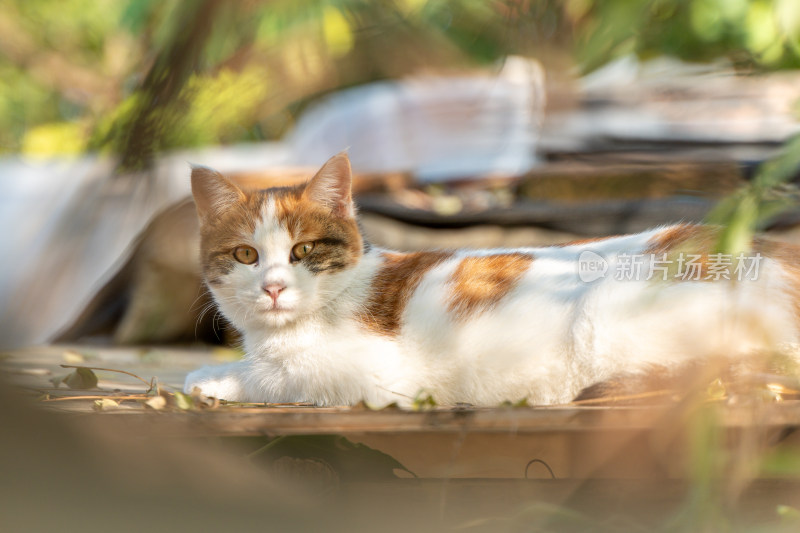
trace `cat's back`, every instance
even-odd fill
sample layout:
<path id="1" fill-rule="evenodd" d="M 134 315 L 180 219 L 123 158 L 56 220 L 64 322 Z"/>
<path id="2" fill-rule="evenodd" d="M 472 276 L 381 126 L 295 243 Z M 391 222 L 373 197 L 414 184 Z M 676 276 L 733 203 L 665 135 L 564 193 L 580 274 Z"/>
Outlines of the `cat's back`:
<path id="1" fill-rule="evenodd" d="M 581 240 L 554 246 L 506 249 L 472 249 L 434 250 L 404 253 L 375 249 L 371 253 L 373 259 L 362 312 L 359 317 L 365 327 L 376 334 L 394 336 L 418 323 L 431 327 L 445 322 L 452 326 L 465 323 L 519 304 L 528 305 L 528 319 L 536 308 L 529 306 L 537 300 L 552 313 L 555 306 L 571 307 L 594 286 L 580 268 L 603 268 L 590 262 L 593 258 L 604 262 L 618 254 L 643 253 L 659 230 L 644 233 L 608 238 Z"/>
<path id="2" fill-rule="evenodd" d="M 679 223 L 636 234 L 573 241 L 555 246 L 508 249 L 472 249 L 438 250 L 403 253 L 375 249 L 361 317 L 365 327 L 381 335 L 395 335 L 417 316 L 433 313 L 453 323 L 462 323 L 521 302 L 529 303 L 545 298 L 551 310 L 561 305 L 572 308 L 582 298 L 595 293 L 653 290 L 670 292 L 761 291 L 773 289 L 785 289 L 787 300 L 800 296 L 800 247 L 757 237 L 751 243 L 751 252 L 732 254 L 715 251 L 720 237 L 720 228 Z"/>
<path id="3" fill-rule="evenodd" d="M 756 239 L 751 254 L 715 254 L 719 229 L 692 225 L 675 225 L 633 235 L 577 241 L 552 247 L 484 250 L 447 250 L 407 253 L 374 250 L 374 267 L 357 320 L 365 332 L 398 342 L 439 380 L 458 385 L 448 389 L 473 398 L 490 389 L 494 395 L 513 391 L 547 403 L 559 401 L 590 383 L 620 373 L 655 366 L 677 366 L 689 360 L 724 352 L 745 352 L 797 340 L 800 282 L 797 247 Z"/>

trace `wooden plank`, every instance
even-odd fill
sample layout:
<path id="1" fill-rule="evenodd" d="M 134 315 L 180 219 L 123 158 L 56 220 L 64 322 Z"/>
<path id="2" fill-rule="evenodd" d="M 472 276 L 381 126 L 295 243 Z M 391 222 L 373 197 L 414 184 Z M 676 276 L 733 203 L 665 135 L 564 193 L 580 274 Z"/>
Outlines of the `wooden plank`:
<path id="1" fill-rule="evenodd" d="M 160 412 L 144 406 L 146 384 L 128 375 L 98 370 L 100 388 L 84 391 L 54 389 L 48 378 L 69 371 L 59 365 L 82 356 L 87 366 L 131 371 L 147 381 L 155 375 L 166 392 L 178 389 L 186 372 L 197 365 L 214 363 L 215 354 L 207 350 L 191 349 L 145 352 L 129 348 L 100 348 L 64 351 L 64 347 L 49 346 L 6 354 L 0 362 L 4 376 L 24 394 L 32 413 L 67 426 L 78 435 L 134 435 L 162 442 L 205 442 L 208 437 L 240 442 L 232 437 L 248 437 L 337 434 L 388 454 L 422 478 L 547 478 L 551 470 L 556 477 L 578 479 L 605 477 L 632 479 L 678 478 L 685 475 L 690 458 L 688 450 L 699 420 L 721 430 L 725 449 L 736 454 L 745 442 L 754 450 L 799 449 L 800 441 L 792 438 L 791 430 L 800 426 L 800 401 L 772 402 L 755 393 L 732 404 L 720 402 L 676 402 L 665 395 L 657 405 L 595 406 L 572 405 L 525 408 L 439 408 L 422 412 L 395 409 L 371 410 L 365 407 L 251 406 L 230 405 L 181 411 L 172 399 Z M 132 397 L 111 410 L 95 411 L 94 397 L 117 398 Z M 42 394 L 49 394 L 54 401 L 42 401 Z M 542 461 L 530 468 L 530 460 Z"/>
<path id="2" fill-rule="evenodd" d="M 171 436 L 243 436 L 304 434 L 397 433 L 432 431 L 448 433 L 533 433 L 644 430 L 681 425 L 677 418 L 684 412 L 674 407 L 564 407 L 469 409 L 441 409 L 425 412 L 394 410 L 371 411 L 364 409 L 307 407 L 227 408 L 174 412 L 158 412 L 142 409 L 119 410 L 85 414 L 106 424 L 123 424 L 127 426 L 140 426 L 149 433 Z M 720 409 L 720 425 L 730 429 L 800 427 L 800 406 L 796 401 L 776 404 L 766 404 L 757 409 L 752 406 L 728 406 Z"/>

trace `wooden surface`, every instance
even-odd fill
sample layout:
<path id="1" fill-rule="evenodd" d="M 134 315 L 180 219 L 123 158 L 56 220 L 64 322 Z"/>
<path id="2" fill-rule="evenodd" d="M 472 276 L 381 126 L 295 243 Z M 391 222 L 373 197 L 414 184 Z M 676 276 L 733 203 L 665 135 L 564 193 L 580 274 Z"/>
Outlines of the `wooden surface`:
<path id="1" fill-rule="evenodd" d="M 640 479 L 681 478 L 687 465 L 691 429 L 700 416 L 713 416 L 712 423 L 720 428 L 733 451 L 745 444 L 758 452 L 800 448 L 793 430 L 800 426 L 800 402 L 771 399 L 684 403 L 666 397 L 655 405 L 601 406 L 571 405 L 540 407 L 499 407 L 495 408 L 439 407 L 418 412 L 393 408 L 373 410 L 364 406 L 322 408 L 305 405 L 278 405 L 256 404 L 197 406 L 184 410 L 172 400 L 188 371 L 201 365 L 229 361 L 231 352 L 206 347 L 172 348 L 118 348 L 78 346 L 43 346 L 1 354 L 0 371 L 34 407 L 67 416 L 71 427 L 88 432 L 102 426 L 103 431 L 163 438 L 271 437 L 293 435 L 341 435 L 389 454 L 422 478 L 547 478 L 551 469 L 556 477 L 583 479 L 601 477 Z M 142 378 L 108 370 L 96 370 L 98 387 L 91 390 L 73 390 L 61 385 L 56 389 L 50 380 L 73 371 L 60 365 L 93 367 L 125 371 Z M 146 392 L 152 379 L 171 401 L 158 410 L 144 404 L 154 393 Z M 97 406 L 104 399 L 113 399 L 117 404 Z M 529 466 L 532 460 L 543 461 L 548 466 Z"/>
<path id="2" fill-rule="evenodd" d="M 428 430 L 447 432 L 473 431 L 490 432 L 539 432 L 606 429 L 645 429 L 660 425 L 674 415 L 676 403 L 666 398 L 662 405 L 588 405 L 570 404 L 554 406 L 476 408 L 469 406 L 445 406 L 421 409 L 417 411 L 397 408 L 373 409 L 363 405 L 351 407 L 317 407 L 305 404 L 224 404 L 186 410 L 181 409 L 165 410 L 149 421 L 154 430 L 191 435 L 257 435 L 269 433 L 309 434 L 339 432 L 400 432 Z M 147 393 L 147 382 L 154 380 L 166 392 L 181 391 L 186 373 L 200 366 L 228 362 L 238 356 L 233 350 L 202 346 L 178 348 L 95 347 L 50 345 L 5 352 L 0 360 L 0 372 L 46 408 L 74 412 L 97 412 L 107 418 L 121 417 L 131 419 L 139 415 L 157 414 L 135 399 Z M 800 426 L 800 401 L 783 401 L 724 405 L 721 422 L 730 427 L 769 426 Z M 98 387 L 88 390 L 75 390 L 61 384 L 56 388 L 51 381 L 54 377 L 66 375 L 76 366 L 92 367 L 99 380 Z M 119 408 L 96 410 L 94 399 L 104 397 L 121 400 Z"/>
<path id="3" fill-rule="evenodd" d="M 199 405 L 193 409 L 173 409 L 153 410 L 137 400 L 148 393 L 148 382 L 156 383 L 167 393 L 181 391 L 186 373 L 200 366 L 228 362 L 238 356 L 233 350 L 202 346 L 178 348 L 158 348 L 69 346 L 49 345 L 0 353 L 0 370 L 8 380 L 44 408 L 72 412 L 97 412 L 101 417 L 129 420 L 145 417 L 153 431 L 189 435 L 315 434 L 357 432 L 414 432 L 419 431 L 460 432 L 465 431 L 530 433 L 560 431 L 580 431 L 654 428 L 670 421 L 680 404 L 668 397 L 654 405 L 589 405 L 571 404 L 552 406 L 478 408 L 469 406 L 443 406 L 413 410 L 392 407 L 375 409 L 365 406 L 317 407 L 306 404 L 235 404 Z M 720 422 L 731 428 L 800 426 L 800 401 L 778 401 L 722 403 Z M 87 390 L 70 389 L 63 384 L 54 387 L 52 378 L 69 374 L 77 365 L 92 368 L 99 379 L 98 387 Z M 98 409 L 94 399 L 107 398 L 119 400 L 119 407 Z"/>

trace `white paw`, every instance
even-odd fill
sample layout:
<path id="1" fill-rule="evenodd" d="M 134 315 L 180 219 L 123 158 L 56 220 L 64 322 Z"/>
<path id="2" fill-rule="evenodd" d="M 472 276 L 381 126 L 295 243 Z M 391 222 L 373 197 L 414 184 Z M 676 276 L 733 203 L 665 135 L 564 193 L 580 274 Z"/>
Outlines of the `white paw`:
<path id="1" fill-rule="evenodd" d="M 242 401 L 243 389 L 241 381 L 239 377 L 238 366 L 234 367 L 231 365 L 222 365 L 220 366 L 206 366 L 192 372 L 187 375 L 184 386 L 184 393 L 190 394 L 196 387 L 205 396 L 232 401 Z"/>

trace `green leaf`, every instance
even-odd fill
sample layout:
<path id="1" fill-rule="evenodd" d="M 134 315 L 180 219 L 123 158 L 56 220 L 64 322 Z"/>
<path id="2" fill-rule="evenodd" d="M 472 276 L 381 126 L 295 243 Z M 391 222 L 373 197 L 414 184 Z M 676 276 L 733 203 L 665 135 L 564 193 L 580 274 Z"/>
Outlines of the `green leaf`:
<path id="1" fill-rule="evenodd" d="M 723 228 L 716 246 L 716 252 L 734 255 L 735 254 L 749 251 L 753 236 L 759 217 L 759 201 L 753 194 L 745 194 L 740 200 L 728 222 Z"/>
<path id="2" fill-rule="evenodd" d="M 363 402 L 366 409 L 374 411 L 391 410 L 396 410 L 400 408 L 397 402 L 393 402 L 385 405 L 381 404 L 371 404 L 367 402 Z"/>
<path id="3" fill-rule="evenodd" d="M 719 203 L 707 217 L 705 222 L 723 226 L 715 251 L 720 253 L 733 254 L 749 251 L 753 233 L 770 219 L 796 204 L 795 198 L 781 189 L 800 171 L 800 135 L 792 138 L 786 143 L 777 157 L 762 164 L 752 182 Z"/>
<path id="4" fill-rule="evenodd" d="M 506 400 L 500 404 L 501 407 L 510 408 L 522 408 L 531 407 L 528 403 L 528 398 L 523 398 L 515 402 L 511 402 L 510 400 Z"/>
<path id="5" fill-rule="evenodd" d="M 98 379 L 95 373 L 91 369 L 84 367 L 78 367 L 64 378 L 63 381 L 69 388 L 83 390 L 95 388 L 98 384 Z"/>
<path id="6" fill-rule="evenodd" d="M 173 394 L 175 401 L 177 407 L 182 410 L 189 410 L 195 408 L 195 403 L 193 397 L 189 395 L 185 394 L 181 392 L 175 391 Z"/>
<path id="7" fill-rule="evenodd" d="M 785 143 L 780 152 L 775 158 L 761 165 L 756 176 L 753 181 L 755 186 L 763 189 L 776 186 L 785 183 L 793 178 L 800 169 L 800 135 L 796 135 Z"/>
<path id="8" fill-rule="evenodd" d="M 776 512 L 784 521 L 795 522 L 800 521 L 800 512 L 797 508 L 786 505 L 778 505 L 776 508 Z"/>
<path id="9" fill-rule="evenodd" d="M 432 395 L 427 392 L 423 390 L 420 390 L 412 401 L 411 408 L 414 411 L 426 411 L 437 407 L 437 404 Z"/>

